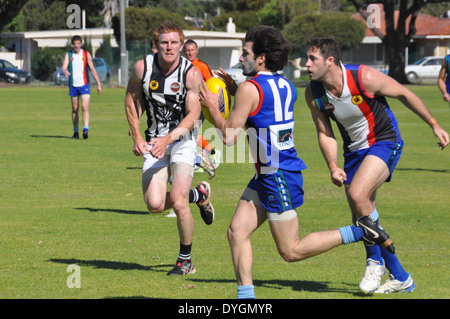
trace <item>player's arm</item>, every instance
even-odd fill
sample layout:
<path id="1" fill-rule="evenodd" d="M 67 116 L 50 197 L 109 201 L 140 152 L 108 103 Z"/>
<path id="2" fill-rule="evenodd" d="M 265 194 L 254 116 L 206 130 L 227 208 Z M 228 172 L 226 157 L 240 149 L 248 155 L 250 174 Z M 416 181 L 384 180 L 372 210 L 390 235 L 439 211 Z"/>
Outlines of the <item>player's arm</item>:
<path id="1" fill-rule="evenodd" d="M 202 104 L 207 107 L 210 113 L 216 127 L 221 131 L 223 143 L 230 147 L 237 142 L 238 137 L 244 126 L 250 113 L 257 109 L 259 102 L 259 93 L 255 85 L 250 82 L 245 82 L 239 86 L 235 96 L 234 105 L 230 112 L 228 119 L 226 121 L 222 116 L 218 104 L 219 99 L 222 89 L 216 94 L 211 93 L 207 87 L 205 82 L 203 81 L 201 90 L 200 99 Z"/>
<path id="2" fill-rule="evenodd" d="M 447 72 L 446 67 L 446 59 L 444 58 L 442 62 L 442 65 L 439 73 L 438 80 L 438 87 L 440 90 L 443 96 L 443 99 L 448 102 L 450 102 L 450 95 L 447 91 L 446 85 L 445 82 L 445 77 Z"/>
<path id="3" fill-rule="evenodd" d="M 449 144 L 449 135 L 439 124 L 434 118 L 422 100 L 411 91 L 399 83 L 394 79 L 373 68 L 366 66 L 362 71 L 362 81 L 366 91 L 372 95 L 379 95 L 398 99 L 407 107 L 415 113 L 432 128 L 434 134 L 439 140 L 438 145 L 443 149 Z"/>
<path id="4" fill-rule="evenodd" d="M 316 128 L 318 139 L 318 143 L 331 175 L 332 182 L 339 187 L 342 186 L 346 178 L 346 174 L 343 169 L 339 168 L 337 161 L 337 151 L 338 147 L 329 118 L 316 108 L 311 88 L 309 85 L 305 91 L 305 96 L 306 102 L 309 108 Z"/>
<path id="5" fill-rule="evenodd" d="M 64 75 L 69 76 L 71 75 L 69 71 L 67 70 L 69 63 L 68 53 L 66 51 L 64 59 L 62 66 L 62 71 Z"/>
<path id="6" fill-rule="evenodd" d="M 140 116 L 136 110 L 135 103 L 141 98 L 142 94 L 142 81 L 144 70 L 144 60 L 139 60 L 135 65 L 129 80 L 127 87 L 125 98 L 125 111 L 128 123 L 129 123 L 131 134 L 134 141 L 133 151 L 136 156 L 142 156 L 146 151 L 150 151 L 147 142 L 143 138 L 140 132 L 139 120 Z"/>
<path id="7" fill-rule="evenodd" d="M 91 72 L 94 79 L 97 83 L 97 90 L 99 94 L 101 93 L 102 89 L 101 83 L 93 63 L 92 58 L 89 52 L 87 52 L 87 63 L 90 69 L 90 73 Z"/>

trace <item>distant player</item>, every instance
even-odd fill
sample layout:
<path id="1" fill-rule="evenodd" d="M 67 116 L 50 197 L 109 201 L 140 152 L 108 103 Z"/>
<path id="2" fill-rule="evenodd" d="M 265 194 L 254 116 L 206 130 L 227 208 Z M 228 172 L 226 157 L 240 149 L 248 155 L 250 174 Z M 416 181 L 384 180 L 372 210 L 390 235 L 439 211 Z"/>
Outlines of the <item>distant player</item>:
<path id="1" fill-rule="evenodd" d="M 234 105 L 227 120 L 222 117 L 218 105 L 220 93 L 212 95 L 204 82 L 200 95 L 202 104 L 208 108 L 217 128 L 222 132 L 224 144 L 234 145 L 242 128 L 246 126 L 250 150 L 254 156 L 256 173 L 248 184 L 241 197 L 228 229 L 228 238 L 231 250 L 233 264 L 238 284 L 237 291 L 237 298 L 255 298 L 252 274 L 253 266 L 253 253 L 250 238 L 251 234 L 267 220 L 279 253 L 288 262 L 299 261 L 322 253 L 340 245 L 359 241 L 364 236 L 371 241 L 377 237 L 378 244 L 390 244 L 390 240 L 386 233 L 378 228 L 369 220 L 363 220 L 359 223 L 365 227 L 348 226 L 335 230 L 312 233 L 303 238 L 298 237 L 298 220 L 296 209 L 303 204 L 303 182 L 302 171 L 307 167 L 298 156 L 294 146 L 294 104 L 297 98 L 297 90 L 291 82 L 276 72 L 287 64 L 291 47 L 280 31 L 272 27 L 258 26 L 249 30 L 246 35 L 242 54 L 240 58 L 244 75 L 254 77 L 239 86 L 236 92 L 236 85 L 229 75 L 221 69 L 222 76 L 231 95 L 235 95 Z M 364 233 L 368 227 L 371 232 Z"/>
<path id="2" fill-rule="evenodd" d="M 72 108 L 72 115 L 73 129 L 74 133 L 71 139 L 79 139 L 79 99 L 81 99 L 81 104 L 83 116 L 83 138 L 87 140 L 89 132 L 89 124 L 90 118 L 89 109 L 90 95 L 89 70 L 97 84 L 97 90 L 100 95 L 102 88 L 101 83 L 92 61 L 91 54 L 82 48 L 82 38 L 77 35 L 73 36 L 71 41 L 73 50 L 66 53 L 62 67 L 62 71 L 64 75 L 69 76 L 69 94 L 71 98 Z"/>
<path id="3" fill-rule="evenodd" d="M 331 181 L 339 187 L 344 185 L 354 222 L 369 216 L 378 225 L 379 213 L 375 205 L 376 192 L 385 182 L 389 182 L 401 154 L 404 144 L 400 134 L 396 118 L 387 103 L 385 97 L 397 98 L 431 127 L 432 131 L 439 141 L 438 145 L 443 149 L 449 144 L 449 136 L 433 117 L 423 102 L 412 92 L 390 77 L 370 67 L 362 65 L 344 65 L 340 60 L 340 50 L 338 45 L 332 38 L 319 38 L 310 40 L 306 65 L 311 81 L 305 92 L 305 97 L 317 130 L 319 145 L 331 174 Z M 413 279 L 403 268 L 396 255 L 392 254 L 382 247 L 366 245 L 366 272 L 358 287 L 365 293 L 378 293 L 409 292 L 414 290 L 415 286 Z M 337 143 L 329 119 L 336 121 L 343 140 L 344 156 L 344 168 L 340 168 L 337 163 Z M 386 267 L 390 272 L 390 278 L 380 287 L 380 282 L 385 272 Z"/>
<path id="4" fill-rule="evenodd" d="M 444 101 L 449 102 L 450 102 L 450 75 L 449 77 L 450 71 L 450 54 L 445 56 L 442 62 L 442 66 L 440 71 L 439 73 L 438 82 L 438 86 L 443 96 Z"/>
<path id="5" fill-rule="evenodd" d="M 196 203 L 206 224 L 211 224 L 214 219 L 214 210 L 210 200 L 211 190 L 209 184 L 205 182 L 200 183 L 195 189 L 191 189 L 196 148 L 194 125 L 201 113 L 198 95 L 198 88 L 202 80 L 200 72 L 188 60 L 181 56 L 184 34 L 180 27 L 172 22 L 168 21 L 157 27 L 153 39 L 158 51 L 136 62 L 128 84 L 125 99 L 125 109 L 134 142 L 133 151 L 136 156 L 144 156 L 142 179 L 142 187 L 145 202 L 150 213 L 160 213 L 169 208 L 173 208 L 177 218 L 178 233 L 180 245 L 179 255 L 173 268 L 167 275 L 186 275 L 196 272 L 191 257 L 194 226 L 194 221 L 188 203 Z M 143 101 L 148 126 L 143 139 L 139 127 L 139 117 L 134 104 L 139 100 Z M 167 190 L 169 175 L 173 178 L 169 193 Z"/>

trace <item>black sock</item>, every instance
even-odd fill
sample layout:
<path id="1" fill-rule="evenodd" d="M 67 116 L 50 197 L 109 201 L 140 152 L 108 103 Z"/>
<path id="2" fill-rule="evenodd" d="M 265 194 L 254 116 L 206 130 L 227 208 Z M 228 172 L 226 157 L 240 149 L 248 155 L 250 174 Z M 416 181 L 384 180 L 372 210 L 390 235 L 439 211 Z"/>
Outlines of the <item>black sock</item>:
<path id="1" fill-rule="evenodd" d="M 179 254 L 178 259 L 185 260 L 189 260 L 191 259 L 191 255 L 192 243 L 188 245 L 185 245 L 180 242 L 180 250 Z"/>
<path id="2" fill-rule="evenodd" d="M 189 193 L 189 203 L 197 203 L 202 201 L 206 199 L 206 198 L 205 194 L 201 192 L 196 188 L 192 189 L 191 189 Z"/>

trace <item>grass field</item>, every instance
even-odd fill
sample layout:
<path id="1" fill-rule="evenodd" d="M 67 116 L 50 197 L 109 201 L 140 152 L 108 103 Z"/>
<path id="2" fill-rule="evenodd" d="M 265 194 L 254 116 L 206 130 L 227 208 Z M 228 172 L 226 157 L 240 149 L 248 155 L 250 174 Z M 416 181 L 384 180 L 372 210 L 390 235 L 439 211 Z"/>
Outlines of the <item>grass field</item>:
<path id="1" fill-rule="evenodd" d="M 0 299 L 57 299 L 121 298 L 232 299 L 236 297 L 236 284 L 226 235 L 226 231 L 241 193 L 254 172 L 252 163 L 224 163 L 217 169 L 217 177 L 209 181 L 212 187 L 217 220 L 209 227 L 204 224 L 195 205 L 191 206 L 195 221 L 193 260 L 198 273 L 183 277 L 166 277 L 176 259 L 179 246 L 175 218 L 165 218 L 166 213 L 154 215 L 147 213 L 141 194 L 141 158 L 134 157 L 123 106 L 124 88 L 105 88 L 100 97 L 94 90 L 91 99 L 91 115 L 90 136 L 88 140 L 70 140 L 72 133 L 68 89 L 57 87 L 0 88 Z M 450 192 L 450 149 L 442 151 L 436 146 L 437 140 L 424 122 L 396 101 L 392 101 L 391 106 L 398 119 L 406 145 L 392 182 L 384 185 L 377 194 L 377 206 L 381 216 L 381 223 L 396 243 L 397 253 L 407 271 L 411 273 L 417 286 L 414 293 L 383 296 L 366 296 L 359 293 L 358 284 L 364 272 L 365 256 L 362 244 L 348 245 L 299 263 L 286 263 L 279 256 L 266 223 L 252 237 L 255 259 L 254 274 L 256 297 L 263 299 L 432 299 L 446 299 L 450 297 L 449 245 L 448 241 Z M 317 143 L 314 127 L 303 99 L 303 88 L 299 88 L 299 99 L 296 105 L 296 149 L 309 167 L 304 171 L 305 203 L 298 211 L 301 237 L 313 231 L 338 228 L 349 224 L 351 220 L 343 189 L 333 186 Z M 450 131 L 450 110 L 441 97 L 436 86 L 410 86 L 423 99 L 444 128 Z M 68 288 L 72 264 L 79 267 L 81 288 Z M 201 173 L 194 176 L 194 184 L 208 177 Z"/>

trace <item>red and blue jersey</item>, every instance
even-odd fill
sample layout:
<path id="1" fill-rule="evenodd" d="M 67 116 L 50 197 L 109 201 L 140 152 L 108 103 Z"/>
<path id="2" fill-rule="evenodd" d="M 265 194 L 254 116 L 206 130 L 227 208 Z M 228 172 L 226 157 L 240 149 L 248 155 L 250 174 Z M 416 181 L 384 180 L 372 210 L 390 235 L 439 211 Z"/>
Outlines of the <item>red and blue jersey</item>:
<path id="1" fill-rule="evenodd" d="M 69 77 L 69 84 L 74 87 L 80 87 L 85 85 L 89 83 L 89 68 L 87 62 L 88 58 L 87 54 L 89 53 L 85 50 L 81 49 L 80 53 L 76 54 L 72 51 L 68 51 L 69 63 L 68 70 L 71 74 Z"/>
<path id="2" fill-rule="evenodd" d="M 361 76 L 361 72 L 365 65 L 345 65 L 341 64 L 344 82 L 342 94 L 338 97 L 330 93 L 321 83 L 312 81 L 311 87 L 316 107 L 330 118 L 335 121 L 340 131 L 344 144 L 343 146 L 345 154 L 367 148 L 380 141 L 385 141 L 398 143 L 402 142 L 396 119 L 384 96 L 374 96 L 365 91 Z"/>
<path id="3" fill-rule="evenodd" d="M 257 175 L 270 173 L 279 169 L 288 171 L 297 172 L 306 169 L 306 165 L 297 155 L 294 145 L 294 104 L 297 98 L 297 91 L 293 84 L 285 78 L 277 73 L 265 72 L 260 72 L 249 81 L 257 87 L 260 98 L 259 104 L 256 110 L 249 115 L 246 125 L 248 142 L 255 164 Z"/>

